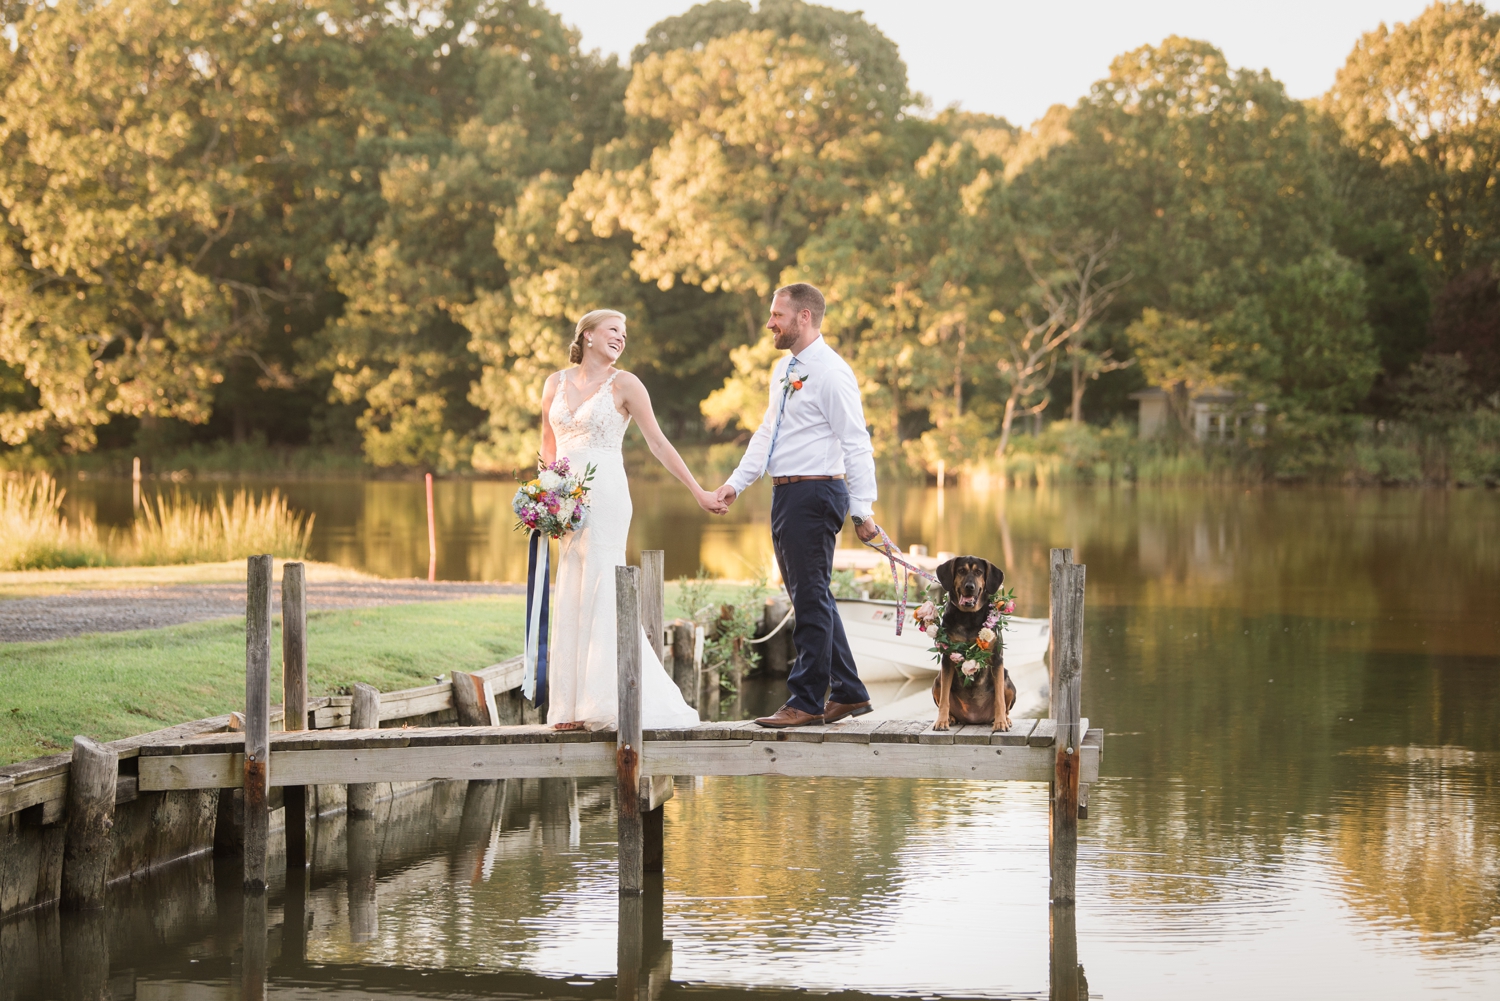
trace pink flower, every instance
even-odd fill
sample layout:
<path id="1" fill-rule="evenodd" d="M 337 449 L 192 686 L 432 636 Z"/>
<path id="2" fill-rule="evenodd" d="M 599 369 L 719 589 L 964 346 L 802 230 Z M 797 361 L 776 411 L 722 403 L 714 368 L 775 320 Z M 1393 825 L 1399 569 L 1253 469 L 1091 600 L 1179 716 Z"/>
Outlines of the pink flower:
<path id="1" fill-rule="evenodd" d="M 954 652 L 949 655 L 950 662 L 958 663 L 964 660 L 962 653 Z"/>
<path id="2" fill-rule="evenodd" d="M 939 630 L 939 628 L 936 624 L 928 625 L 925 631 L 927 636 L 936 640 Z"/>
<path id="3" fill-rule="evenodd" d="M 1014 600 L 1008 600 L 1003 607 L 1004 614 L 1011 614 L 1014 612 L 1015 604 Z"/>
<path id="4" fill-rule="evenodd" d="M 966 677 L 972 678 L 978 670 L 979 666 L 978 662 L 971 660 L 967 660 L 962 663 L 961 669 Z"/>

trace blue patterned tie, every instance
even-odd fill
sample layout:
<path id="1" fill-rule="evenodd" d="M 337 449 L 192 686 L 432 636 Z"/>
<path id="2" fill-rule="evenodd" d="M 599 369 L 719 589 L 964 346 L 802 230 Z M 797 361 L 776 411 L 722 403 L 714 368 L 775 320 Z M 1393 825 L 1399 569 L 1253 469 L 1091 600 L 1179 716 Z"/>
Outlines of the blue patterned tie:
<path id="1" fill-rule="evenodd" d="M 773 438 L 766 459 L 765 474 L 770 475 L 770 462 L 779 437 L 779 432 L 785 413 L 787 403 L 792 391 L 791 385 L 793 368 L 798 364 L 797 356 L 792 356 L 784 376 L 783 395 L 775 427 L 773 431 Z"/>

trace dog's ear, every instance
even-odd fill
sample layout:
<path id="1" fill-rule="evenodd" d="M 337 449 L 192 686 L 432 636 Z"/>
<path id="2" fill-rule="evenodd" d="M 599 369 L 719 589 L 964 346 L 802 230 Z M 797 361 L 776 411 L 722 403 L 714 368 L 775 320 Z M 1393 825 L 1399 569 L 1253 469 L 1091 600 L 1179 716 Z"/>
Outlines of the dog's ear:
<path id="1" fill-rule="evenodd" d="M 1003 585 L 1004 579 L 1004 572 L 992 563 L 986 560 L 985 585 L 985 595 L 989 596 L 997 593 Z"/>
<path id="2" fill-rule="evenodd" d="M 939 565 L 936 569 L 935 573 L 945 592 L 951 593 L 954 585 L 956 565 L 958 561 L 956 557 Z"/>

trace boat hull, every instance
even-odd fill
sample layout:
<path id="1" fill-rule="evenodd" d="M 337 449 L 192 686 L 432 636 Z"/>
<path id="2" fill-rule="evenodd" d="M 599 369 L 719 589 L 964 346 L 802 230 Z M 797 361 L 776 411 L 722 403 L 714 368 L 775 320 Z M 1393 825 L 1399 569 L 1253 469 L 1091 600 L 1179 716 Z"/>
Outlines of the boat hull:
<path id="1" fill-rule="evenodd" d="M 930 652 L 931 642 L 912 618 L 913 607 L 908 606 L 901 636 L 895 634 L 897 602 L 839 598 L 837 605 L 861 679 L 867 682 L 931 681 L 938 671 L 935 655 Z M 1047 651 L 1049 628 L 1048 620 L 1012 617 L 1002 635 L 1005 662 L 1014 677 L 1017 667 L 1043 661 Z"/>

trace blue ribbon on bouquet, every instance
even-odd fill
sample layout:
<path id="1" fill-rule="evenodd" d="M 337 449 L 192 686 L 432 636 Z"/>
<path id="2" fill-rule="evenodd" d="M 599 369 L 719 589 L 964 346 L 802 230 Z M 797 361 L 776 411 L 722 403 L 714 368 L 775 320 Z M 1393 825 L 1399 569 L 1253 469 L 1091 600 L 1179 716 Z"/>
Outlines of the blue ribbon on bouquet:
<path id="1" fill-rule="evenodd" d="M 549 552 L 549 538 L 538 531 L 531 531 L 529 547 L 523 682 L 522 694 L 544 713 L 547 709 L 548 687 L 548 654 L 550 579 L 548 564 Z"/>

